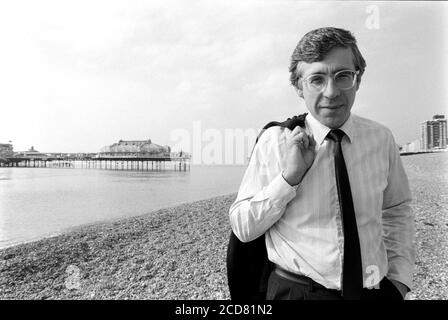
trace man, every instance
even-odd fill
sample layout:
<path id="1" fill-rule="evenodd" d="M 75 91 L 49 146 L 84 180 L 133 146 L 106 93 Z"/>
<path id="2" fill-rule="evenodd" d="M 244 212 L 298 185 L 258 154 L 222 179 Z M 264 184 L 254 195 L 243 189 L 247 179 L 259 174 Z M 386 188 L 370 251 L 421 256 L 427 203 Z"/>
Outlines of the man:
<path id="1" fill-rule="evenodd" d="M 305 120 L 305 128 L 297 127 L 292 130 L 277 125 L 264 131 L 255 147 L 236 199 L 229 211 L 233 233 L 243 242 L 251 242 L 264 234 L 268 258 L 275 266 L 269 277 L 266 299 L 403 299 L 412 286 L 412 274 L 415 257 L 413 242 L 414 232 L 413 217 L 410 206 L 411 196 L 406 175 L 401 162 L 397 146 L 389 129 L 375 122 L 352 114 L 351 110 L 366 64 L 351 32 L 336 28 L 321 28 L 307 33 L 298 44 L 292 55 L 290 80 L 309 111 Z"/>

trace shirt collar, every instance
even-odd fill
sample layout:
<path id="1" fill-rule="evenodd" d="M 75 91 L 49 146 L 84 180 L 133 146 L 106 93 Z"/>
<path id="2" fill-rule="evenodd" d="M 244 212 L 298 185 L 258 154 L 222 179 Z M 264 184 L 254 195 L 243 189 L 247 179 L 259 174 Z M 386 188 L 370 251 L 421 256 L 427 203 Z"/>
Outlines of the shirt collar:
<path id="1" fill-rule="evenodd" d="M 306 117 L 306 125 L 308 129 L 309 127 L 312 134 L 315 140 L 318 145 L 321 145 L 324 140 L 331 129 L 321 123 L 313 117 L 311 113 L 308 113 Z M 355 134 L 353 119 L 352 113 L 346 121 L 339 129 L 343 131 L 347 136 L 350 142 L 352 142 Z"/>

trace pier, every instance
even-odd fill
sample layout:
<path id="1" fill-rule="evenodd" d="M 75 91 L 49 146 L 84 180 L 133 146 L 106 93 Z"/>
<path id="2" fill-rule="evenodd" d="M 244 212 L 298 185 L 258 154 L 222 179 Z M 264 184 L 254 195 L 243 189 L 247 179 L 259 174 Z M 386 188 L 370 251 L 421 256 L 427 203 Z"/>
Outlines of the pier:
<path id="1" fill-rule="evenodd" d="M 165 170 L 186 171 L 190 171 L 190 158 L 186 157 L 180 157 L 176 158 L 166 157 L 107 157 L 79 158 L 72 158 L 68 157 L 62 158 L 53 158 L 49 157 L 35 158 L 29 158 L 12 157 L 8 158 L 4 158 L 0 162 L 0 167 L 13 167 L 36 168 L 56 168 L 91 169 L 116 170 L 139 171 L 161 171 Z"/>

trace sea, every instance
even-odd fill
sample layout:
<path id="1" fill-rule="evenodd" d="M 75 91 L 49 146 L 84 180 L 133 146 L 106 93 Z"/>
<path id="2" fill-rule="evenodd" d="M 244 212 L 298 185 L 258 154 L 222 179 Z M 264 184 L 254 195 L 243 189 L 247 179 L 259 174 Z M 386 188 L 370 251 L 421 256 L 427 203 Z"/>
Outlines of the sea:
<path id="1" fill-rule="evenodd" d="M 44 168 L 0 167 L 0 249 L 18 244 L 56 235 L 74 227 L 94 223 L 103 222 L 150 213 L 163 208 L 237 192 L 246 167 L 241 165 L 191 165 L 188 171 L 176 171 L 169 169 L 158 171 L 139 171 L 69 168 Z"/>
<path id="2" fill-rule="evenodd" d="M 175 171 L 171 169 L 160 171 L 138 171 L 68 168 L 0 168 L 0 249 L 22 243 L 60 234 L 75 227 L 93 223 L 103 222 L 150 213 L 156 214 L 156 210 L 194 201 L 237 192 L 246 166 L 227 165 L 191 165 L 190 171 Z M 444 204 L 448 185 L 448 152 L 401 156 L 414 196 L 418 198 L 422 187 L 429 188 L 428 192 L 436 194 Z M 428 187 L 427 180 L 432 182 Z"/>

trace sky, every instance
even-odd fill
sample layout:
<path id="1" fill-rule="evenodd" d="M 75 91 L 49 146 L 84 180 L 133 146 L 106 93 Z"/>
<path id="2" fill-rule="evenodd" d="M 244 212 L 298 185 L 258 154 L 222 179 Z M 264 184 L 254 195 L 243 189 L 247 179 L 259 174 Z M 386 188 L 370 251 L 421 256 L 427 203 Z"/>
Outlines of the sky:
<path id="1" fill-rule="evenodd" d="M 15 151 L 24 151 L 32 146 L 42 152 L 97 152 L 103 147 L 119 140 L 146 140 L 192 152 L 198 139 L 202 146 L 214 135 L 224 135 L 225 130 L 256 130 L 273 120 L 281 121 L 306 111 L 306 106 L 290 85 L 288 68 L 292 52 L 304 33 L 319 27 L 332 26 L 347 29 L 353 32 L 367 64 L 352 112 L 390 127 L 399 145 L 419 139 L 420 122 L 431 119 L 434 114 L 448 114 L 447 63 L 448 4 L 444 2 L 373 2 L 235 1 L 231 0 L 181 1 L 95 1 L 1 1 L 0 8 L 0 143 L 12 142 Z M 179 138 L 179 132 L 189 137 Z"/>

